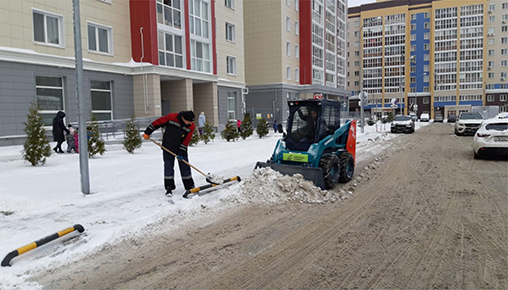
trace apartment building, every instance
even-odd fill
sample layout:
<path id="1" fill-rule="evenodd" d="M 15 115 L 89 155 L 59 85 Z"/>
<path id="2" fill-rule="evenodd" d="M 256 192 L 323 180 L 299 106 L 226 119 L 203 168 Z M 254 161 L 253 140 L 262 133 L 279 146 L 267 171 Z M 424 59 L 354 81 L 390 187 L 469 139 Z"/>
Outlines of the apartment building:
<path id="1" fill-rule="evenodd" d="M 230 118 L 234 119 L 243 113 L 242 94 L 245 90 L 243 23 L 243 6 L 241 0 L 220 1 L 210 0 L 80 0 L 82 54 L 84 69 L 83 88 L 86 117 L 94 116 L 98 121 L 125 119 L 132 117 L 155 117 L 182 110 L 204 111 L 211 125 L 220 130 Z M 77 108 L 74 48 L 73 15 L 73 1 L 0 1 L 0 103 L 0 144 L 19 144 L 24 138 L 24 124 L 31 101 L 36 100 L 45 123 L 49 126 L 57 111 L 64 110 L 67 114 L 66 123 L 77 123 Z"/>
<path id="2" fill-rule="evenodd" d="M 467 110 L 474 106 L 498 106 L 501 112 L 506 111 L 508 107 L 507 53 L 508 45 L 508 27 L 506 23 L 508 16 L 508 2 L 503 0 L 473 0 L 463 1 L 439 0 L 417 0 L 413 1 L 382 1 L 349 8 L 348 21 L 349 28 L 348 41 L 348 88 L 353 94 L 350 103 L 350 111 L 359 111 L 358 93 L 363 90 L 369 95 L 363 109 L 379 115 L 389 112 L 408 114 L 417 107 L 417 115 L 428 113 L 433 117 L 438 113 L 445 117 Z"/>
<path id="3" fill-rule="evenodd" d="M 345 0 L 288 0 L 268 1 L 244 0 L 245 68 L 245 78 L 247 85 L 248 93 L 245 97 L 246 103 L 246 110 L 256 118 L 264 118 L 271 122 L 275 121 L 282 122 L 287 119 L 287 100 L 293 100 L 311 98 L 318 94 L 324 98 L 343 101 L 346 107 L 349 94 L 346 90 L 346 17 L 347 5 Z"/>

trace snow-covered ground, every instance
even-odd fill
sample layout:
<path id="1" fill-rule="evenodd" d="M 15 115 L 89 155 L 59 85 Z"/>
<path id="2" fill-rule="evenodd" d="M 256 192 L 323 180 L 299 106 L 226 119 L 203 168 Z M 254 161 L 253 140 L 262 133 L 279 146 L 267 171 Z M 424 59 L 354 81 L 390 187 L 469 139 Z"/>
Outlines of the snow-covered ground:
<path id="1" fill-rule="evenodd" d="M 201 143 L 189 148 L 190 163 L 202 171 L 227 178 L 240 175 L 242 181 L 228 183 L 211 192 L 193 195 L 188 199 L 181 198 L 184 190 L 176 167 L 176 188 L 171 204 L 164 195 L 163 180 L 163 165 L 161 149 L 151 142 L 145 141 L 142 147 L 133 154 L 126 152 L 118 142 L 107 143 L 105 154 L 89 160 L 90 186 L 92 194 L 82 195 L 79 159 L 78 154 L 53 154 L 44 166 L 33 167 L 21 159 L 22 146 L 0 147 L 0 260 L 12 251 L 77 224 L 81 224 L 85 229 L 84 233 L 74 232 L 19 256 L 11 261 L 12 267 L 0 267 L 0 289 L 41 289 L 39 285 L 28 282 L 28 278 L 42 271 L 69 263 L 122 240 L 156 230 L 173 231 L 185 221 L 224 211 L 235 205 L 254 202 L 271 203 L 297 198 L 303 202 L 320 202 L 335 201 L 342 196 L 333 196 L 294 177 L 282 177 L 279 173 L 266 169 L 253 171 L 256 161 L 266 161 L 272 153 L 275 145 L 281 134 L 271 132 L 267 137 L 259 138 L 255 135 L 235 142 L 227 142 L 219 137 L 207 144 Z M 389 133 L 391 125 L 378 122 L 378 126 L 366 126 L 363 134 L 358 127 L 357 142 L 357 162 L 384 150 L 387 145 L 386 141 L 398 135 Z M 193 170 L 196 186 L 206 185 L 205 177 Z M 157 228 L 157 224 L 168 219 L 172 221 L 173 228 Z M 429 124 L 417 122 L 416 129 Z"/>

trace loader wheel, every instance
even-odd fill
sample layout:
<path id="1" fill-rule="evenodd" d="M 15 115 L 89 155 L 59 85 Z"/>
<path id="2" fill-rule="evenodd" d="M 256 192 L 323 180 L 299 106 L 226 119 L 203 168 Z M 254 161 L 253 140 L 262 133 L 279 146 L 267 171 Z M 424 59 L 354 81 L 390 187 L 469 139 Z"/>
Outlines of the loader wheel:
<path id="1" fill-rule="evenodd" d="M 355 166 L 353 157 L 352 157 L 351 153 L 347 152 L 348 153 L 342 153 L 339 157 L 340 165 L 340 169 L 339 182 L 343 183 L 348 182 L 353 179 L 352 178 L 354 173 L 354 166 Z"/>
<path id="2" fill-rule="evenodd" d="M 323 155 L 319 163 L 319 167 L 323 170 L 323 176 L 325 187 L 325 189 L 330 189 L 334 188 L 339 179 L 339 159 L 336 155 L 332 154 L 326 154 L 328 155 Z"/>

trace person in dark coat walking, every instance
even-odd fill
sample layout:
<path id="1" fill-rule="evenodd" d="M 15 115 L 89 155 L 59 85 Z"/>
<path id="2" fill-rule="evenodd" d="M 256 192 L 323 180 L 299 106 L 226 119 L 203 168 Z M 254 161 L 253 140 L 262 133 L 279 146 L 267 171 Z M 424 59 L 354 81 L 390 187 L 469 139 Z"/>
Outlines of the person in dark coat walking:
<path id="1" fill-rule="evenodd" d="M 63 111 L 59 111 L 53 120 L 52 131 L 53 136 L 53 140 L 57 142 L 56 146 L 52 149 L 57 153 L 64 153 L 64 152 L 61 148 L 61 144 L 63 143 L 65 139 L 64 133 L 65 131 L 68 135 L 70 132 L 66 127 L 63 120 L 64 119 L 66 115 Z"/>
<path id="2" fill-rule="evenodd" d="M 191 173 L 191 167 L 182 161 L 183 160 L 188 161 L 188 154 L 187 150 L 193 135 L 195 128 L 194 119 L 195 121 L 195 114 L 191 111 L 182 111 L 178 113 L 171 113 L 155 120 L 145 129 L 143 136 L 144 139 L 149 139 L 152 133 L 159 128 L 165 127 L 162 144 L 164 147 L 178 155 L 177 159 L 178 159 L 181 177 L 185 188 L 187 190 L 194 188 L 194 182 Z M 164 184 L 166 191 L 166 196 L 171 197 L 172 195 L 172 190 L 176 189 L 174 178 L 174 165 L 175 157 L 170 153 L 163 150 L 164 170 Z"/>

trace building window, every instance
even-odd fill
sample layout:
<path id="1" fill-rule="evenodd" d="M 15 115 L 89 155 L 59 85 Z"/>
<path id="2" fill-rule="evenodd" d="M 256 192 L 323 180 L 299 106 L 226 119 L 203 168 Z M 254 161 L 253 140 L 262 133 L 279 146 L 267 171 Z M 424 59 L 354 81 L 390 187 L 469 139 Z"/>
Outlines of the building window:
<path id="1" fill-rule="evenodd" d="M 287 56 L 290 56 L 291 54 L 291 50 L 290 52 L 291 46 L 290 42 L 287 42 L 286 45 L 286 52 Z"/>
<path id="2" fill-rule="evenodd" d="M 501 44 L 507 44 L 508 42 L 508 37 L 502 37 L 501 40 Z"/>
<path id="3" fill-rule="evenodd" d="M 423 104 L 429 104 L 430 102 L 430 98 L 428 97 L 424 97 L 423 100 Z"/>
<path id="4" fill-rule="evenodd" d="M 296 11 L 299 11 L 299 0 L 294 0 L 294 7 Z"/>
<path id="5" fill-rule="evenodd" d="M 228 56 L 226 57 L 227 67 L 227 74 L 236 75 L 236 59 L 237 58 Z"/>
<path id="6" fill-rule="evenodd" d="M 183 54 L 182 37 L 159 31 L 158 45 L 159 51 L 159 65 L 166 66 L 178 68 L 183 68 Z"/>
<path id="7" fill-rule="evenodd" d="M 104 120 L 113 120 L 112 111 L 112 97 L 111 82 L 107 81 L 95 81 L 91 80 L 91 93 L 92 111 L 92 115 L 95 119 L 99 121 Z"/>
<path id="8" fill-rule="evenodd" d="M 63 16 L 37 10 L 33 10 L 33 36 L 35 42 L 53 45 L 60 46 L 64 46 L 63 39 Z"/>
<path id="9" fill-rule="evenodd" d="M 493 95 L 487 95 L 487 102 L 494 102 L 495 98 L 495 96 Z"/>
<path id="10" fill-rule="evenodd" d="M 225 0 L 225 7 L 232 9 L 234 9 L 234 0 Z"/>
<path id="11" fill-rule="evenodd" d="M 201 42 L 195 40 L 191 40 L 191 69 L 197 71 L 207 72 L 211 72 L 211 61 L 210 44 Z"/>
<path id="12" fill-rule="evenodd" d="M 226 40 L 233 42 L 235 42 L 235 25 L 231 24 L 226 22 Z"/>
<path id="13" fill-rule="evenodd" d="M 501 49 L 501 55 L 508 55 L 508 49 L 504 48 L 505 49 Z"/>
<path id="14" fill-rule="evenodd" d="M 286 71 L 286 76 L 287 80 L 291 80 L 291 69 L 288 65 Z"/>
<path id="15" fill-rule="evenodd" d="M 430 39 L 430 32 L 429 34 L 428 32 L 424 34 L 424 39 L 426 40 Z"/>
<path id="16" fill-rule="evenodd" d="M 295 34 L 298 35 L 299 35 L 299 22 L 297 21 L 295 21 Z"/>
<path id="17" fill-rule="evenodd" d="M 429 26 L 429 22 L 425 22 L 424 25 L 424 29 L 429 29 L 430 25 Z"/>
<path id="18" fill-rule="evenodd" d="M 488 72 L 488 77 L 489 79 L 493 79 L 495 77 L 495 73 L 490 72 L 489 74 Z"/>
<path id="19" fill-rule="evenodd" d="M 291 21 L 289 16 L 286 16 L 286 30 L 289 31 L 290 31 L 291 25 Z"/>
<path id="20" fill-rule="evenodd" d="M 424 50 L 429 50 L 430 49 L 430 45 L 428 44 L 424 44 Z"/>
<path id="21" fill-rule="evenodd" d="M 506 102 L 507 100 L 507 95 L 500 95 L 500 101 L 502 102 Z"/>
<path id="22" fill-rule="evenodd" d="M 209 38 L 209 6 L 208 2 L 205 2 L 201 0 L 190 0 L 189 3 L 189 21 L 190 31 L 192 35 L 201 36 L 205 38 Z"/>
<path id="23" fill-rule="evenodd" d="M 297 68 L 295 68 L 295 81 L 299 81 L 299 69 Z"/>
<path id="24" fill-rule="evenodd" d="M 416 34 L 411 34 L 410 39 L 412 41 L 416 41 Z"/>
<path id="25" fill-rule="evenodd" d="M 236 107 L 236 92 L 228 92 L 228 119 L 231 120 L 235 120 L 236 122 L 236 113 L 235 115 Z"/>
<path id="26" fill-rule="evenodd" d="M 507 65 L 508 60 L 507 62 L 507 60 L 501 60 L 501 67 L 506 67 Z"/>
<path id="27" fill-rule="evenodd" d="M 495 54 L 495 50 L 493 49 L 489 50 L 488 51 L 488 55 L 490 56 L 494 56 Z"/>
<path id="28" fill-rule="evenodd" d="M 88 23 L 88 47 L 90 51 L 102 52 L 103 53 L 112 54 L 112 28 L 92 23 Z"/>
<path id="29" fill-rule="evenodd" d="M 412 31 L 416 30 L 416 24 L 411 24 L 411 29 Z"/>
<path id="30" fill-rule="evenodd" d="M 299 58 L 299 46 L 297 45 L 295 45 L 295 58 Z"/>
<path id="31" fill-rule="evenodd" d="M 52 121 L 58 111 L 64 110 L 64 98 L 63 79 L 60 77 L 36 76 L 36 98 L 37 104 L 39 108 L 39 112 L 42 117 L 43 121 L 46 126 L 52 125 Z"/>
<path id="32" fill-rule="evenodd" d="M 157 22 L 164 25 L 181 29 L 181 11 L 180 0 L 157 0 Z"/>

